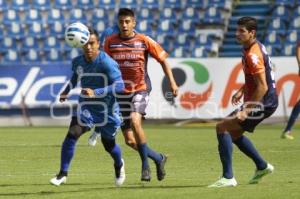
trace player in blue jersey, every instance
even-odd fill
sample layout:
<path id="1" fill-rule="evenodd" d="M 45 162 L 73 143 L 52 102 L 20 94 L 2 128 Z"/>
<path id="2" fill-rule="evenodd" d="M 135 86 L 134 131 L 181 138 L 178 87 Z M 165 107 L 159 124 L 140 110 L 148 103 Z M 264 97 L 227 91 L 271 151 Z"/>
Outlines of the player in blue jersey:
<path id="1" fill-rule="evenodd" d="M 299 98 L 293 109 L 290 116 L 287 124 L 281 136 L 282 139 L 286 139 L 293 140 L 294 138 L 291 131 L 300 113 L 300 100 Z M 300 78 L 300 40 L 297 45 L 296 52 L 296 56 L 298 64 L 298 74 Z"/>
<path id="2" fill-rule="evenodd" d="M 245 83 L 242 87 L 232 98 L 232 104 L 237 105 L 242 97 L 244 97 L 244 104 L 216 125 L 216 129 L 218 142 L 218 148 L 223 170 L 221 178 L 208 187 L 221 187 L 236 186 L 237 184 L 232 171 L 232 157 L 233 143 L 247 156 L 256 164 L 256 170 L 254 176 L 249 182 L 251 184 L 258 183 L 264 176 L 273 172 L 274 168 L 271 164 L 267 163 L 260 155 L 252 143 L 244 134 L 244 131 L 253 132 L 258 124 L 266 118 L 272 115 L 275 111 L 278 105 L 278 98 L 276 93 L 274 76 L 272 69 L 272 64 L 264 46 L 260 42 L 256 40 L 257 22 L 255 18 L 249 17 L 243 17 L 238 20 L 236 34 L 237 41 L 243 45 L 243 55 L 242 60 L 245 77 Z"/>
<path id="3" fill-rule="evenodd" d="M 120 127 L 121 121 L 119 115 L 119 107 L 114 94 L 122 92 L 124 88 L 124 84 L 121 75 L 118 64 L 109 56 L 106 53 L 99 50 L 100 45 L 99 36 L 96 30 L 89 28 L 90 34 L 89 41 L 83 47 L 84 54 L 77 57 L 72 60 L 72 67 L 73 73 L 69 84 L 60 95 L 60 100 L 61 102 L 65 101 L 70 90 L 75 87 L 79 80 L 81 83 L 82 91 L 80 96 L 76 114 L 72 118 L 67 134 L 63 142 L 61 150 L 61 157 L 60 170 L 56 177 L 52 178 L 50 181 L 51 184 L 58 186 L 66 182 L 69 167 L 75 151 L 76 144 L 81 135 L 95 127 L 96 131 L 101 132 L 101 141 L 106 151 L 110 154 L 114 161 L 115 175 L 115 184 L 118 186 L 122 185 L 125 179 L 125 167 L 120 148 L 115 141 L 116 130 Z"/>

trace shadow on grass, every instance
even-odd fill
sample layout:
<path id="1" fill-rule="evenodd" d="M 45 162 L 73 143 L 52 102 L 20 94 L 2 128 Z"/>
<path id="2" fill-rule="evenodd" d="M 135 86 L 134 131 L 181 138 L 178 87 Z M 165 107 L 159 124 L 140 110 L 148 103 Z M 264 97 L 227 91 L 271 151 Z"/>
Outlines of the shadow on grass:
<path id="1" fill-rule="evenodd" d="M 31 196 L 29 195 L 39 196 L 54 195 L 70 193 L 80 193 L 97 191 L 118 190 L 125 190 L 146 189 L 179 189 L 198 188 L 207 187 L 207 185 L 152 185 L 140 183 L 141 184 L 136 184 L 126 185 L 121 187 L 109 186 L 102 184 L 98 183 L 88 184 L 74 183 L 72 184 L 66 184 L 60 187 L 57 187 L 57 190 L 50 190 L 35 192 L 29 192 L 7 193 L 0 193 L 0 196 Z M 56 188 L 52 185 L 46 184 L 26 184 L 28 185 L 20 184 L 0 184 L 0 188 L 7 187 L 19 187 L 24 186 L 22 187 L 31 186 L 48 186 L 52 188 L 50 189 Z M 88 186 L 90 185 L 94 186 L 95 185 L 101 186 L 103 187 L 83 188 L 79 188 L 72 190 L 63 190 L 63 187 L 68 187 L 68 188 L 72 187 L 81 186 Z"/>

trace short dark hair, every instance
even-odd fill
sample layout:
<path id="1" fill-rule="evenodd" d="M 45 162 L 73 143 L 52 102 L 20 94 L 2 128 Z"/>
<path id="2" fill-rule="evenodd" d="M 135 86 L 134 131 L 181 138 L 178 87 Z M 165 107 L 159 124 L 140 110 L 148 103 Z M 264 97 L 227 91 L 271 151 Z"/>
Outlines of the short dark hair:
<path id="1" fill-rule="evenodd" d="M 96 37 L 97 41 L 101 40 L 99 38 L 99 34 L 97 30 L 92 27 L 88 27 L 88 30 L 91 36 L 93 33 Z"/>
<path id="2" fill-rule="evenodd" d="M 238 18 L 237 24 L 240 25 L 245 26 L 245 27 L 248 31 L 252 31 L 253 30 L 257 31 L 257 21 L 256 19 L 252 17 L 246 16 L 247 17 L 243 17 L 239 19 Z"/>
<path id="3" fill-rule="evenodd" d="M 135 16 L 134 11 L 128 8 L 120 8 L 118 12 L 118 17 L 123 16 L 129 16 L 135 18 Z"/>

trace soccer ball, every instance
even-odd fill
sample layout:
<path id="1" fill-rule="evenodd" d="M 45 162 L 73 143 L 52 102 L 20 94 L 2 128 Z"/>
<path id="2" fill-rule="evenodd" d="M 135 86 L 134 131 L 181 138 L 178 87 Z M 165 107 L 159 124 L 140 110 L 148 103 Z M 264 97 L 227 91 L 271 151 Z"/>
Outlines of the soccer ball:
<path id="1" fill-rule="evenodd" d="M 90 36 L 90 34 L 87 27 L 83 24 L 79 22 L 78 22 L 68 25 L 65 31 L 65 40 L 68 45 L 74 48 L 80 48 L 84 46 L 88 41 Z"/>

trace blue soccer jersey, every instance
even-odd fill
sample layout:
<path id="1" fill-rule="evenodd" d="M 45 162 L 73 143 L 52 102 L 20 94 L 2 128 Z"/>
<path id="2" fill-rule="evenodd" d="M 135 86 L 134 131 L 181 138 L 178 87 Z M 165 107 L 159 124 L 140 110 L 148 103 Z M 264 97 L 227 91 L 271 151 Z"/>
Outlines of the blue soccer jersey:
<path id="1" fill-rule="evenodd" d="M 101 51 L 96 58 L 96 59 L 91 62 L 87 62 L 84 57 L 84 55 L 81 55 L 73 59 L 72 64 L 73 75 L 71 81 L 74 86 L 79 80 L 81 83 L 81 87 L 94 89 L 105 88 L 111 87 L 113 83 L 118 81 L 122 81 L 121 74 L 118 64 L 110 57 L 106 53 Z M 81 95 L 79 98 L 79 105 L 77 113 L 77 117 L 80 117 L 81 121 L 85 124 L 92 128 L 94 125 L 99 126 L 106 126 L 107 124 L 111 124 L 114 126 L 120 126 L 119 107 L 117 103 L 113 92 L 107 92 L 102 95 L 98 96 L 94 98 L 86 97 Z"/>

